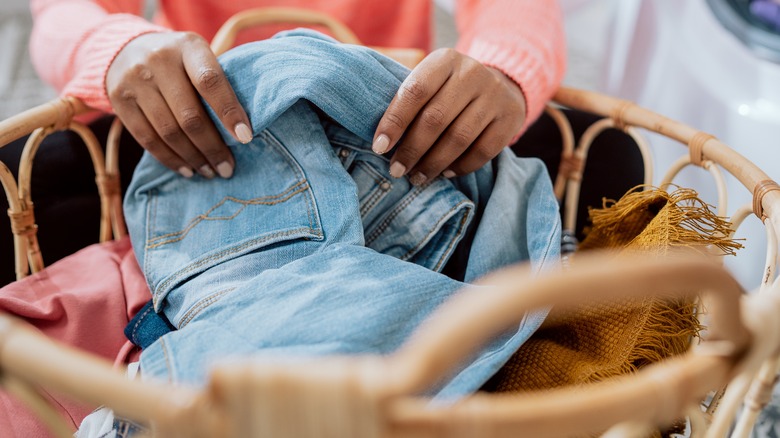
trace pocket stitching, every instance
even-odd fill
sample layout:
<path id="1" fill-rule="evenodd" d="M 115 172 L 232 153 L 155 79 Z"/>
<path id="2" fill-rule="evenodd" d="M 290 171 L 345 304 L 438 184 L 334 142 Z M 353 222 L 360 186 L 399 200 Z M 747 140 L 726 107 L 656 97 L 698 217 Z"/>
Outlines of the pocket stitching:
<path id="1" fill-rule="evenodd" d="M 285 202 L 300 193 L 306 191 L 309 187 L 308 181 L 304 179 L 280 194 L 246 200 L 242 200 L 228 195 L 204 213 L 199 215 L 195 218 L 182 230 L 152 238 L 147 241 L 146 249 L 154 249 L 167 244 L 183 240 L 186 236 L 196 225 L 205 220 L 230 220 L 234 218 L 249 205 L 274 205 Z M 225 203 L 227 201 L 232 201 L 243 205 L 234 214 L 228 217 L 212 218 L 207 217 L 214 210 Z M 309 211 L 309 218 L 310 228 L 313 228 L 312 219 Z"/>
<path id="2" fill-rule="evenodd" d="M 418 197 L 422 192 L 422 188 L 415 188 L 409 195 L 405 197 L 399 205 L 391 211 L 391 212 L 374 230 L 370 235 L 366 237 L 366 246 L 370 245 L 375 240 L 387 229 L 392 221 L 399 215 L 402 210 L 410 205 L 412 201 Z"/>
<path id="3" fill-rule="evenodd" d="M 204 298 L 191 307 L 185 314 L 180 321 L 178 329 L 182 329 L 203 311 L 211 305 L 215 303 L 226 294 L 236 289 L 235 287 L 219 291 Z"/>
<path id="4" fill-rule="evenodd" d="M 254 246 L 275 238 L 292 235 L 302 232 L 307 232 L 320 240 L 323 236 L 321 231 L 311 228 L 298 228 L 296 229 L 288 230 L 267 235 L 244 243 L 240 245 L 228 248 L 210 256 L 199 260 L 194 263 L 188 265 L 185 269 L 175 272 L 175 274 L 164 281 L 155 288 L 155 295 L 159 295 L 161 290 L 165 290 L 169 284 L 187 276 L 191 272 L 200 268 L 205 264 L 214 260 L 224 257 L 228 254 L 240 252 L 248 247 Z"/>

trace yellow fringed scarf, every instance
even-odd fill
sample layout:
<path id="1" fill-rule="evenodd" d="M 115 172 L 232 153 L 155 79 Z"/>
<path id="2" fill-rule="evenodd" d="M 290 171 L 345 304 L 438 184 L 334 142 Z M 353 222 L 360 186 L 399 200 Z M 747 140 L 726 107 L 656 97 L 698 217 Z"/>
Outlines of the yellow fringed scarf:
<path id="1" fill-rule="evenodd" d="M 518 351 L 485 388 L 501 392 L 522 392 L 585 384 L 636 371 L 645 365 L 686 351 L 701 328 L 697 319 L 694 303 L 688 300 L 668 301 L 650 298 L 591 303 L 565 312 L 553 309 L 544 324 Z M 706 204 L 700 200 L 694 190 L 678 189 L 671 194 L 659 189 L 636 187 L 617 202 L 604 200 L 603 208 L 590 210 L 592 226 L 577 252 L 595 249 L 620 249 L 626 251 L 646 251 L 654 256 L 663 256 L 675 247 L 688 247 L 718 254 L 733 254 L 742 245 L 729 238 L 730 223 L 714 214 Z M 571 263 L 576 263 L 576 254 Z"/>

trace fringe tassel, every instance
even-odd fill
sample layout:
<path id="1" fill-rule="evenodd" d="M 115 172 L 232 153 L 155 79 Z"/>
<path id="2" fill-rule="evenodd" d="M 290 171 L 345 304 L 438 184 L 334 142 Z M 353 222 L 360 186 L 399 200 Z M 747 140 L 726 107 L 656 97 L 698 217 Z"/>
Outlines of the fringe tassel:
<path id="1" fill-rule="evenodd" d="M 527 391 L 567 385 L 585 385 L 621 375 L 630 374 L 647 365 L 687 351 L 703 329 L 697 316 L 702 310 L 693 299 L 664 300 L 653 298 L 635 299 L 627 298 L 617 302 L 592 302 L 574 309 L 553 308 L 545 323 L 519 350 L 491 382 L 489 388 L 500 391 Z M 585 238 L 571 258 L 571 263 L 576 264 L 577 253 L 591 249 L 639 250 L 652 256 L 665 256 L 676 248 L 688 248 L 709 254 L 732 255 L 743 245 L 731 237 L 731 225 L 729 221 L 716 215 L 710 205 L 703 202 L 695 190 L 678 188 L 671 193 L 654 187 L 636 186 L 618 201 L 604 200 L 602 209 L 590 209 L 592 225 Z M 668 430 L 656 432 L 655 436 L 664 436 L 682 429 L 676 424 Z"/>
<path id="2" fill-rule="evenodd" d="M 594 373 L 587 379 L 585 383 L 594 383 L 616 376 L 635 372 L 646 365 L 658 362 L 669 357 L 681 354 L 688 350 L 692 341 L 698 337 L 703 328 L 696 316 L 695 305 L 689 301 L 679 300 L 671 303 L 653 298 L 642 303 L 644 322 L 638 330 L 634 345 L 625 361 L 617 367 L 609 369 L 602 369 Z"/>
<path id="3" fill-rule="evenodd" d="M 731 223 L 713 212 L 712 207 L 701 200 L 694 189 L 679 188 L 670 194 L 658 188 L 639 185 L 633 189 L 617 202 L 610 200 L 604 200 L 604 209 L 591 209 L 592 235 L 588 235 L 580 249 L 597 248 L 614 248 L 629 247 L 642 250 L 649 250 L 662 255 L 672 248 L 679 247 L 693 248 L 700 251 L 715 246 L 719 255 L 735 255 L 735 251 L 743 247 L 738 241 L 729 237 L 731 233 Z"/>

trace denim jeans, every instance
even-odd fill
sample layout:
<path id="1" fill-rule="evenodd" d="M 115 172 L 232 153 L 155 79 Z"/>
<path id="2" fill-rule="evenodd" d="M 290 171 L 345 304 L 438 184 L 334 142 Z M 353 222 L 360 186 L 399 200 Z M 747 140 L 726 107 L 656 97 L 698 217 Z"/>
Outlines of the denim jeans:
<path id="1" fill-rule="evenodd" d="M 205 382 L 210 366 L 226 358 L 252 355 L 307 356 L 342 354 L 386 354 L 398 348 L 425 317 L 467 283 L 504 265 L 529 260 L 537 272 L 558 266 L 560 231 L 558 208 L 544 165 L 536 159 L 519 159 L 507 150 L 474 174 L 451 179 L 437 178 L 419 187 L 389 176 L 387 157 L 373 154 L 369 145 L 378 121 L 409 70 L 367 48 L 341 44 L 312 31 L 297 30 L 280 34 L 273 39 L 241 46 L 220 57 L 220 62 L 252 124 L 255 139 L 247 145 L 239 144 L 220 126 L 222 136 L 234 154 L 236 166 L 232 179 L 182 178 L 145 154 L 137 168 L 123 205 L 134 249 L 152 292 L 155 311 L 162 312 L 177 329 L 160 337 L 141 353 L 141 376 L 197 384 Z M 546 311 L 529 312 L 517 327 L 492 343 L 435 391 L 440 397 L 457 398 L 478 389 L 541 324 Z"/>

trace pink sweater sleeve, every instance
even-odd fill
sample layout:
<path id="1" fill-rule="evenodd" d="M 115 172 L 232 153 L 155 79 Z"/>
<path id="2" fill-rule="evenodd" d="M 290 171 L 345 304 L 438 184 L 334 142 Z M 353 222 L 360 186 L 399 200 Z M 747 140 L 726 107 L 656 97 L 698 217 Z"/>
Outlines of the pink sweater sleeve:
<path id="1" fill-rule="evenodd" d="M 30 52 L 33 64 L 41 77 L 63 94 L 78 97 L 91 107 L 104 111 L 111 111 L 111 107 L 104 85 L 106 71 L 116 55 L 130 40 L 144 33 L 167 30 L 150 23 L 137 15 L 141 9 L 142 0 L 115 0 L 111 1 L 91 0 L 30 0 L 34 22 L 30 45 Z"/>
<path id="2" fill-rule="evenodd" d="M 521 132 L 543 112 L 545 103 L 552 97 L 562 80 L 566 65 L 565 37 L 563 27 L 562 12 L 557 0 L 458 0 L 456 15 L 460 38 L 457 45 L 457 49 L 487 65 L 497 68 L 515 81 L 520 87 L 525 97 L 527 106 L 527 118 Z"/>

